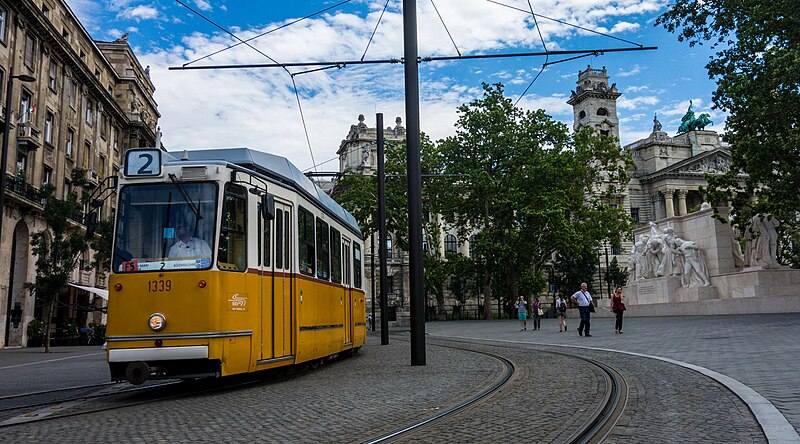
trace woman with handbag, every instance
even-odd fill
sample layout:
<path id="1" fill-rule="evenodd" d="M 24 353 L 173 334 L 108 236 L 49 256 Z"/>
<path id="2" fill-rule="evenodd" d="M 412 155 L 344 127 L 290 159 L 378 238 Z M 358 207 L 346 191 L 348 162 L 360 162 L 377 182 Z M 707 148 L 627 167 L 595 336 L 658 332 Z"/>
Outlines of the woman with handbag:
<path id="1" fill-rule="evenodd" d="M 612 297 L 612 311 L 616 316 L 615 329 L 615 333 L 621 334 L 622 333 L 623 314 L 626 308 L 623 302 L 622 287 L 617 286 L 614 293 Z"/>
<path id="2" fill-rule="evenodd" d="M 541 326 L 541 318 L 543 315 L 543 310 L 540 302 L 538 297 L 535 297 L 532 306 L 533 320 L 533 324 L 534 330 L 539 330 Z"/>

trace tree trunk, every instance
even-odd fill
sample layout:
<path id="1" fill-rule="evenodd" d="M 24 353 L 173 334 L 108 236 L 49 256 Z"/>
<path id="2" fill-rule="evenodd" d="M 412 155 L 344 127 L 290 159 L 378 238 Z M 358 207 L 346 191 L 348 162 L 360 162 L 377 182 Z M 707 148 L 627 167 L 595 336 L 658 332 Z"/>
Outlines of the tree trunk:
<path id="1" fill-rule="evenodd" d="M 436 293 L 437 303 L 437 321 L 446 321 L 446 309 L 445 304 L 444 293 L 442 289 L 437 289 Z"/>
<path id="2" fill-rule="evenodd" d="M 46 317 L 44 321 L 45 325 L 45 348 L 44 352 L 49 354 L 50 350 L 51 329 L 52 317 L 55 304 L 58 298 L 58 295 L 55 295 L 48 306 Z"/>
<path id="3" fill-rule="evenodd" d="M 488 272 L 485 272 L 483 278 L 484 305 L 484 320 L 491 320 L 492 318 L 491 306 L 492 300 L 492 295 L 491 282 L 490 277 Z"/>

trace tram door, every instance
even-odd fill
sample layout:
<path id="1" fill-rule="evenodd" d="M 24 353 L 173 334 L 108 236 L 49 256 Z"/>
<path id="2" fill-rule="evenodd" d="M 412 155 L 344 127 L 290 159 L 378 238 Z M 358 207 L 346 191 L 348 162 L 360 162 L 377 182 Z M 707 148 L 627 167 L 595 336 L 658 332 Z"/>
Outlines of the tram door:
<path id="1" fill-rule="evenodd" d="M 344 344 L 352 343 L 353 339 L 353 323 L 352 280 L 352 273 L 351 244 L 349 240 L 343 238 L 342 243 L 343 284 L 344 292 L 344 329 L 345 333 Z"/>
<path id="2" fill-rule="evenodd" d="M 266 271 L 263 281 L 267 286 L 262 292 L 262 326 L 263 330 L 262 353 L 262 359 L 279 358 L 292 355 L 292 345 L 293 333 L 291 295 L 292 233 L 292 207 L 275 201 L 275 219 L 266 223 L 263 238 Z"/>

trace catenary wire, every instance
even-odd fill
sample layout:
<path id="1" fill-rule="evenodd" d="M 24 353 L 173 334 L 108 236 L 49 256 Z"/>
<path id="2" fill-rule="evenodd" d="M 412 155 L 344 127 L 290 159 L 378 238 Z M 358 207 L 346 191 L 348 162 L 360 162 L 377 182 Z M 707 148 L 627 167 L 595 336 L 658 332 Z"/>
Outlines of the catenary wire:
<path id="1" fill-rule="evenodd" d="M 363 61 L 365 57 L 373 39 L 381 22 L 389 3 L 389 0 L 387 0 L 375 26 L 362 56 L 360 60 Z"/>
<path id="2" fill-rule="evenodd" d="M 544 50 L 546 54 L 544 63 L 542 65 L 539 71 L 532 81 L 528 85 L 523 92 L 514 103 L 515 107 L 519 102 L 527 93 L 533 85 L 543 72 L 548 65 L 550 55 L 548 51 L 539 25 L 537 20 L 536 15 L 533 10 L 530 0 L 528 0 L 528 4 L 532 18 L 533 18 L 536 29 L 541 41 Z"/>
<path id="3" fill-rule="evenodd" d="M 257 48 L 246 42 L 234 34 L 184 3 L 180 0 L 174 0 L 178 3 L 205 20 L 222 31 L 226 33 L 257 52 L 276 64 L 282 65 L 273 58 Z M 294 75 L 284 64 L 282 67 L 286 73 L 290 75 L 295 95 L 297 101 L 304 132 L 313 165 L 315 162 L 313 152 L 307 127 L 305 120 L 303 111 L 297 86 L 294 79 Z"/>
<path id="4" fill-rule="evenodd" d="M 600 35 L 621 41 L 640 47 L 644 45 L 634 42 L 602 32 L 583 27 L 579 25 L 574 24 L 539 14 L 536 14 L 538 17 L 582 30 L 592 33 Z M 529 11 L 494 0 L 484 0 L 486 1 L 501 6 L 523 12 L 527 14 Z"/>
<path id="5" fill-rule="evenodd" d="M 438 16 L 442 24 L 456 51 L 459 56 L 461 56 L 461 53 L 458 48 L 443 18 L 435 4 L 436 3 L 432 0 L 431 1 L 432 6 L 433 4 L 434 9 Z"/>
<path id="6" fill-rule="evenodd" d="M 244 41 L 246 43 L 264 36 L 271 33 L 295 24 L 302 21 L 333 9 L 350 2 L 351 0 L 346 0 L 316 12 L 269 30 L 253 37 L 249 38 Z M 189 65 L 205 59 L 243 44 L 241 41 L 234 44 L 192 61 L 186 63 L 182 66 L 187 66 Z"/>

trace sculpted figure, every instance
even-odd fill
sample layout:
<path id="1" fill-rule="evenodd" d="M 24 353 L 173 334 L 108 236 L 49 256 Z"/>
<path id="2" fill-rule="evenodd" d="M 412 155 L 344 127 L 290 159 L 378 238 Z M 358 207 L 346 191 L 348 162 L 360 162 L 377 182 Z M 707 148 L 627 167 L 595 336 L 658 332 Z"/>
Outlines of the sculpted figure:
<path id="1" fill-rule="evenodd" d="M 649 240 L 649 236 L 645 234 L 640 236 L 639 241 L 635 245 L 635 249 L 637 252 L 637 279 L 646 279 L 652 276 L 650 262 L 648 259 L 647 248 L 647 244 Z"/>
<path id="2" fill-rule="evenodd" d="M 664 276 L 668 275 L 673 276 L 680 274 L 677 261 L 678 260 L 675 242 L 674 230 L 671 226 L 664 229 L 664 235 L 663 239 L 665 246 L 663 250 L 664 254 L 659 275 Z"/>
<path id="3" fill-rule="evenodd" d="M 734 261 L 734 266 L 737 268 L 741 268 L 746 266 L 746 260 L 739 240 L 741 236 L 740 230 L 735 227 L 731 222 L 733 218 L 730 214 L 728 218 L 732 231 L 731 244 L 731 248 Z"/>
<path id="4" fill-rule="evenodd" d="M 751 220 L 751 224 L 745 236 L 748 256 L 750 266 L 760 266 L 766 268 L 784 268 L 777 260 L 777 234 L 776 227 L 779 226 L 779 221 L 774 218 L 761 215 L 755 215 Z"/>
<path id="5" fill-rule="evenodd" d="M 662 275 L 663 269 L 662 264 L 664 255 L 665 245 L 663 239 L 660 237 L 651 237 L 647 244 L 648 261 L 650 262 L 649 269 L 652 273 L 651 277 L 658 277 Z"/>
<path id="6" fill-rule="evenodd" d="M 684 287 L 697 286 L 710 286 L 710 282 L 708 279 L 708 274 L 703 254 L 699 246 L 694 241 L 686 241 L 679 238 L 675 238 L 675 243 L 677 247 L 677 251 L 683 256 L 684 262 L 684 272 L 682 278 L 682 283 Z"/>

